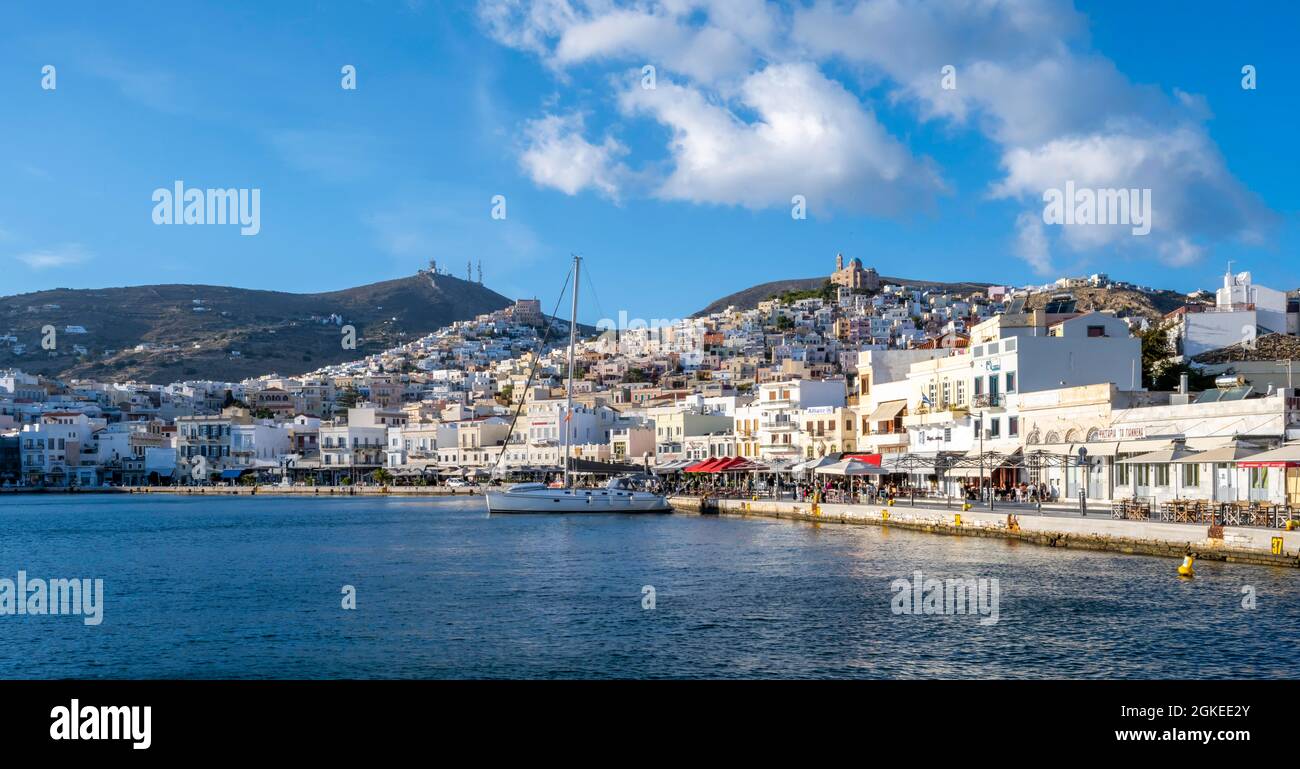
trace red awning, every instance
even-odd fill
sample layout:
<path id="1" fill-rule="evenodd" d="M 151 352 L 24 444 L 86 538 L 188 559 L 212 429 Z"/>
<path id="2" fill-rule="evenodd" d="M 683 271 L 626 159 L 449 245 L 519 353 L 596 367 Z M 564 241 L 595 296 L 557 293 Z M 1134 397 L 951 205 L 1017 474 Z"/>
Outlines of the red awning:
<path id="1" fill-rule="evenodd" d="M 688 466 L 682 472 L 694 473 L 713 472 L 713 468 L 720 460 L 716 458 L 704 460 Z"/>
<path id="2" fill-rule="evenodd" d="M 746 472 L 766 470 L 765 466 L 758 464 L 747 459 L 738 457 L 733 460 L 731 464 L 721 470 L 723 472 Z"/>
<path id="3" fill-rule="evenodd" d="M 882 462 L 882 455 L 878 453 L 873 454 L 844 454 L 840 460 L 853 460 L 878 467 L 880 467 Z"/>
<path id="4" fill-rule="evenodd" d="M 1295 468 L 1300 467 L 1300 462 L 1294 461 L 1271 461 L 1255 462 L 1247 460 L 1237 462 L 1236 466 L 1242 468 Z"/>

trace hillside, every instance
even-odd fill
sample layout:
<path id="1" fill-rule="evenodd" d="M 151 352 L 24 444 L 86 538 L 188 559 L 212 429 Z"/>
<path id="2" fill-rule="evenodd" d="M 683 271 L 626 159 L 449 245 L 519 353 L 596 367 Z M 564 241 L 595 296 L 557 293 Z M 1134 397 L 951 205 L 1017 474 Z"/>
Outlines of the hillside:
<path id="1" fill-rule="evenodd" d="M 741 310 L 755 309 L 759 303 L 788 292 L 810 291 L 820 289 L 826 282 L 828 277 L 821 277 L 773 281 L 757 285 L 720 298 L 698 312 L 692 317 L 697 317 L 723 311 L 731 305 Z M 928 288 L 939 288 L 952 291 L 965 292 L 983 291 L 991 284 L 972 282 L 956 282 L 948 283 L 881 276 L 882 283 L 894 284 L 923 289 Z"/>
<path id="2" fill-rule="evenodd" d="M 1160 291 L 1149 293 L 1123 288 L 1093 288 L 1087 287 L 1031 295 L 1026 302 L 1026 310 L 1042 309 L 1055 293 L 1068 293 L 1075 298 L 1077 311 L 1112 311 L 1120 317 L 1144 317 L 1155 322 L 1166 314 L 1183 306 L 1189 301 L 1186 295 L 1175 291 Z"/>
<path id="3" fill-rule="evenodd" d="M 379 352 L 452 323 L 505 307 L 512 301 L 481 285 L 446 275 L 422 274 L 328 293 L 306 294 L 200 285 L 163 285 L 94 289 L 55 289 L 0 298 L 0 336 L 11 335 L 27 348 L 23 355 L 15 355 L 11 344 L 0 344 L 0 368 L 17 367 L 29 372 L 64 378 L 84 377 L 118 381 L 133 379 L 161 383 L 190 379 L 236 380 L 267 373 L 290 375 Z M 357 329 L 356 349 L 343 349 L 341 327 L 328 319 L 334 314 Z M 55 351 L 41 349 L 42 328 L 48 324 L 57 328 Z M 73 349 L 75 344 L 86 349 L 85 355 Z"/>
<path id="4" fill-rule="evenodd" d="M 1165 314 L 1182 306 L 1188 301 L 1186 295 L 1172 291 L 1160 291 L 1149 293 L 1123 288 L 1095 288 L 1085 287 L 1059 291 L 1042 292 L 1031 295 L 1025 303 L 1028 310 L 1042 309 L 1050 299 L 1058 293 L 1070 293 L 1077 301 L 1077 309 L 1081 311 L 1113 311 L 1121 317 L 1144 317 L 1156 321 Z M 768 282 L 722 297 L 694 315 L 697 317 L 724 310 L 730 305 L 741 309 L 753 309 L 761 302 L 788 292 L 812 291 L 822 288 L 827 280 L 826 276 Z M 922 289 L 932 288 L 959 293 L 983 291 L 993 284 L 978 282 L 940 282 L 881 276 L 882 283 L 901 285 Z"/>

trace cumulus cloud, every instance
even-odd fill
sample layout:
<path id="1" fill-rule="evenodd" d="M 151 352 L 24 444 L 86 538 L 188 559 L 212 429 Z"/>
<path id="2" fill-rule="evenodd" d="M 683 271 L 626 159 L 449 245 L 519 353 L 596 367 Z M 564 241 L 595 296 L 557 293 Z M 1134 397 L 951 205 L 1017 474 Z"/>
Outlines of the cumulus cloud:
<path id="1" fill-rule="evenodd" d="M 1077 251 L 1117 246 L 1129 254 L 1154 256 L 1174 264 L 1186 264 L 1202 255 L 1207 243 L 1232 239 L 1257 243 L 1276 216 L 1233 176 L 1202 123 L 1209 114 L 1203 99 L 1174 88 L 1171 96 L 1153 86 L 1132 83 L 1109 59 L 1085 49 L 1086 20 L 1066 2 L 1055 0 L 957 0 L 940 8 L 910 0 L 867 0 L 846 5 L 821 2 L 796 12 L 793 37 L 814 53 L 847 61 L 881 72 L 894 83 L 893 99 L 915 104 L 922 119 L 974 125 L 1000 148 L 1004 177 L 991 185 L 992 196 L 1020 200 L 1031 211 L 1042 211 L 1042 194 L 1072 181 L 1079 188 L 1152 190 L 1153 230 L 1149 237 L 1134 237 L 1129 228 L 1103 225 L 1071 225 L 1058 228 L 1062 244 Z M 1043 265 L 1047 234 L 1017 219 L 1017 239 L 1024 257 L 1037 270 Z M 956 67 L 957 88 L 942 89 L 940 71 L 945 64 Z M 1027 236 L 1034 247 L 1023 248 Z"/>
<path id="2" fill-rule="evenodd" d="M 669 146 L 673 169 L 657 190 L 662 197 L 701 203 L 734 204 L 755 208 L 790 204 L 792 195 L 803 194 L 815 213 L 819 207 L 897 214 L 924 203 L 944 186 L 929 162 L 916 160 L 905 146 L 891 136 L 856 97 L 808 63 L 772 65 L 746 78 L 738 90 L 735 101 L 754 116 L 747 122 L 723 104 L 710 100 L 698 88 L 662 82 L 654 91 L 634 87 L 620 95 L 620 105 L 628 114 L 648 114 L 673 131 Z"/>
<path id="3" fill-rule="evenodd" d="M 1122 131 L 1053 140 L 1032 148 L 1010 148 L 1003 154 L 1004 179 L 994 186 L 993 195 L 1040 202 L 1045 189 L 1063 189 L 1068 181 L 1078 188 L 1151 190 L 1151 220 L 1155 251 L 1161 255 L 1179 253 L 1182 264 L 1203 249 L 1190 247 L 1194 241 L 1220 240 L 1237 237 L 1252 241 L 1263 235 L 1260 230 L 1262 205 L 1227 170 L 1218 151 L 1202 130 L 1186 127 L 1170 130 L 1151 130 L 1141 133 Z M 1134 246 L 1130 228 L 1110 224 L 1063 226 L 1062 238 L 1076 251 L 1117 244 Z"/>
<path id="4" fill-rule="evenodd" d="M 557 189 L 569 195 L 573 195 L 590 186 L 608 197 L 618 197 L 619 179 L 628 173 L 617 159 L 627 153 L 627 148 L 609 136 L 601 144 L 593 144 L 583 137 L 583 121 L 581 116 L 575 114 L 566 116 L 550 115 L 529 122 L 525 127 L 526 147 L 520 157 L 521 165 L 535 183 Z"/>
<path id="5" fill-rule="evenodd" d="M 827 74 L 844 72 L 917 116 L 983 134 L 1000 157 L 1001 177 L 989 181 L 990 196 L 1020 203 L 1012 228 L 1017 251 L 1037 270 L 1048 269 L 1054 241 L 1076 252 L 1099 249 L 1185 264 L 1227 239 L 1258 243 L 1277 217 L 1233 175 L 1204 125 L 1210 114 L 1204 98 L 1179 89 L 1132 82 L 1109 58 L 1090 48 L 1087 19 L 1066 0 L 953 0 L 941 4 L 914 0 L 820 0 L 788 7 L 756 0 L 667 0 L 620 3 L 609 0 L 495 0 L 481 4 L 480 15 L 489 33 L 503 44 L 534 52 L 558 73 L 600 65 L 621 73 L 649 62 L 661 73 L 658 88 L 644 91 L 615 78 L 612 96 L 626 118 L 649 118 L 669 132 L 666 159 L 641 164 L 662 176 L 653 188 L 660 197 L 693 202 L 758 207 L 788 205 L 791 194 L 806 194 L 811 205 L 890 215 L 923 205 L 945 188 L 938 170 L 883 127 L 872 104 Z M 1068 182 L 1095 188 L 1152 189 L 1153 231 L 1141 238 L 1120 227 L 1029 227 L 1023 213 L 1041 214 L 1043 192 Z M 585 186 L 607 193 L 628 177 L 590 171 L 626 154 L 616 139 L 593 145 L 571 129 L 557 133 L 552 145 L 585 151 L 586 168 L 540 175 L 566 191 Z M 956 68 L 956 89 L 943 89 L 941 69 L 948 64 Z M 552 164 L 530 161 L 533 178 Z"/>

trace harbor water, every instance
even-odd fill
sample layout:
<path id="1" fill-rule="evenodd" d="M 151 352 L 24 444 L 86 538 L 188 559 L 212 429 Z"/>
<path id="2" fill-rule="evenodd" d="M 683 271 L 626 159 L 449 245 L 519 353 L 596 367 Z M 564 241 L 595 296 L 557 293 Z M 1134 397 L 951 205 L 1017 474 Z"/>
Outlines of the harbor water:
<path id="1" fill-rule="evenodd" d="M 695 515 L 487 516 L 482 498 L 330 498 L 8 495 L 0 498 L 0 579 L 103 579 L 102 621 L 94 626 L 73 615 L 0 614 L 0 678 L 1281 678 L 1295 675 L 1291 658 L 1300 634 L 1295 571 L 1276 567 L 1198 562 L 1194 579 L 1179 579 L 1169 559 L 1038 547 L 999 539 L 951 537 L 895 529 Z M 913 580 L 919 571 L 924 579 L 997 580 L 997 615 L 898 612 L 896 580 Z M 355 609 L 343 608 L 348 586 L 355 592 Z"/>

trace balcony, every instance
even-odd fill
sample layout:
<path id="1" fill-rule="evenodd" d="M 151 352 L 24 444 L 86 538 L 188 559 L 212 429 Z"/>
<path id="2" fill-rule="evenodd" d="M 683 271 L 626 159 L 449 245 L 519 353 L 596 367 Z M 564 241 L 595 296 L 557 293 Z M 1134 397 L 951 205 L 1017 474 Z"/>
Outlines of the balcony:
<path id="1" fill-rule="evenodd" d="M 939 408 L 927 408 L 922 406 L 914 413 L 903 416 L 903 426 L 908 427 L 917 427 L 935 425 L 953 424 L 963 419 L 969 414 L 969 410 L 964 406 L 950 406 Z"/>
<path id="2" fill-rule="evenodd" d="M 904 447 L 909 444 L 909 436 L 906 431 L 891 433 L 880 433 L 874 434 L 868 437 L 865 442 L 869 445 L 873 446 L 878 451 L 885 448 L 893 448 Z"/>
<path id="3" fill-rule="evenodd" d="M 1005 408 L 1006 396 L 1001 394 L 993 394 L 985 393 L 974 396 L 972 406 L 975 409 L 1001 409 Z"/>
<path id="4" fill-rule="evenodd" d="M 798 429 L 798 425 L 790 421 L 773 421 L 771 422 L 764 422 L 760 423 L 760 429 L 769 432 L 790 432 Z"/>

